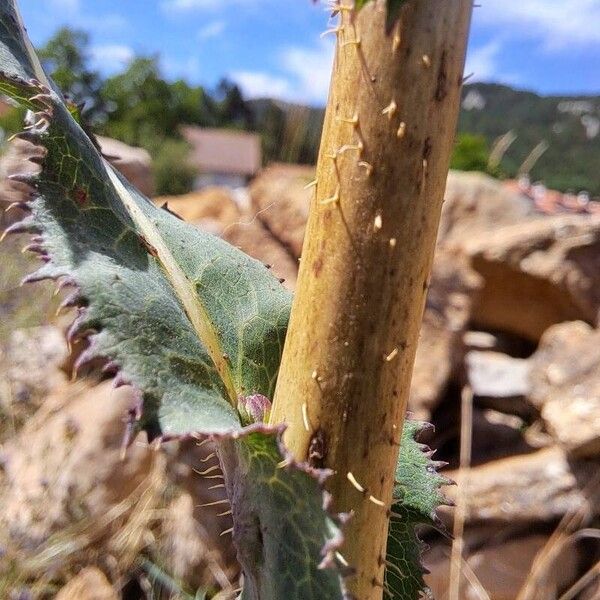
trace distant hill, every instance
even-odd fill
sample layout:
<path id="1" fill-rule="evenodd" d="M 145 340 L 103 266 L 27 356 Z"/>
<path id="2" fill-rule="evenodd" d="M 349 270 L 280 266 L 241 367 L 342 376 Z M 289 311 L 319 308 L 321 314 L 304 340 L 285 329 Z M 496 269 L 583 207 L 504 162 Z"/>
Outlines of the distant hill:
<path id="1" fill-rule="evenodd" d="M 501 163 L 501 170 L 509 176 L 515 175 L 528 154 L 540 143 L 545 141 L 548 146 L 531 171 L 531 179 L 544 181 L 551 188 L 562 190 L 587 190 L 596 196 L 600 194 L 600 96 L 540 96 L 534 93 L 516 90 L 502 85 L 478 83 L 464 86 L 459 131 L 483 134 L 491 145 L 500 136 L 512 130 L 517 137 L 507 151 Z"/>
<path id="2" fill-rule="evenodd" d="M 500 172 L 509 177 L 515 176 L 523 162 L 535 147 L 540 144 L 548 146 L 531 170 L 531 179 L 545 182 L 549 187 L 564 191 L 571 189 L 575 191 L 586 190 L 595 196 L 600 196 L 600 96 L 543 96 L 530 92 L 516 90 L 504 85 L 476 83 L 464 85 L 459 127 L 459 131 L 484 135 L 490 148 L 499 137 L 511 131 L 517 136 L 505 153 L 500 164 Z M 272 147 L 266 149 L 266 158 L 290 162 L 313 163 L 316 159 L 324 110 L 320 108 L 313 108 L 269 100 L 249 101 L 255 114 L 255 128 L 260 131 L 266 130 Z M 286 148 L 286 156 L 280 156 L 278 148 Z"/>

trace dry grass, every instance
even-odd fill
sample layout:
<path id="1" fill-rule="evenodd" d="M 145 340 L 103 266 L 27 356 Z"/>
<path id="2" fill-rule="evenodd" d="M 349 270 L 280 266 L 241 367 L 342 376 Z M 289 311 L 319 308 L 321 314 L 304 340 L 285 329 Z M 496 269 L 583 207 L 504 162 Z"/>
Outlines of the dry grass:
<path id="1" fill-rule="evenodd" d="M 546 544 L 537 555 L 521 590 L 515 592 L 515 600 L 539 600 L 551 597 L 547 588 L 547 577 L 563 553 L 583 539 L 600 540 L 600 529 L 585 528 L 592 518 L 590 507 L 596 506 L 600 499 L 600 473 L 587 484 L 583 491 L 586 500 L 565 514 Z M 470 388 L 464 387 L 461 397 L 460 464 L 456 479 L 459 491 L 457 495 L 454 514 L 452 550 L 450 556 L 450 570 L 447 596 L 448 600 L 461 600 L 461 585 L 464 577 L 470 588 L 470 593 L 480 600 L 491 600 L 489 595 L 464 557 L 464 533 L 465 519 L 468 502 L 465 492 L 469 475 L 471 460 L 471 445 L 473 429 L 473 396 Z M 598 562 L 585 572 L 558 600 L 573 600 L 600 576 L 600 562 Z"/>
<path id="2" fill-rule="evenodd" d="M 96 565 L 104 571 L 117 588 L 127 580 L 143 552 L 151 552 L 156 541 L 155 532 L 161 521 L 165 485 L 164 468 L 164 457 L 156 453 L 156 458 L 146 479 L 125 500 L 115 505 L 107 513 L 94 517 L 84 517 L 53 535 L 40 546 L 34 548 L 22 547 L 16 548 L 14 542 L 7 543 L 6 532 L 0 535 L 0 545 L 5 549 L 0 576 L 0 598 L 8 598 L 15 590 L 26 589 L 36 598 L 50 598 L 84 565 Z"/>
<path id="3" fill-rule="evenodd" d="M 550 570 L 555 564 L 557 560 L 569 545 L 585 537 L 596 537 L 597 530 L 589 530 L 584 528 L 591 518 L 590 507 L 596 506 L 600 496 L 600 472 L 586 485 L 583 491 L 586 500 L 566 513 L 544 547 L 535 558 L 528 577 L 523 587 L 516 596 L 516 600 L 536 600 L 544 596 L 546 585 L 545 581 Z"/>
<path id="4" fill-rule="evenodd" d="M 21 249 L 27 242 L 27 238 L 23 236 L 9 236 L 0 243 L 0 346 L 4 343 L 12 331 L 19 328 L 36 326 L 53 322 L 59 300 L 53 296 L 53 287 L 51 282 L 41 282 L 28 285 L 24 287 L 20 285 L 24 276 L 39 267 L 39 261 L 29 254 L 22 254 Z"/>
<path id="5" fill-rule="evenodd" d="M 465 493 L 471 466 L 471 459 L 473 424 L 473 393 L 469 386 L 465 386 L 462 391 L 461 398 L 460 462 L 460 466 L 456 479 L 459 492 L 457 496 L 453 528 L 453 539 L 450 563 L 450 572 L 448 594 L 449 600 L 460 600 L 461 578 L 463 575 L 479 599 L 480 600 L 490 600 L 489 596 L 468 564 L 463 558 L 464 548 L 464 527 L 467 508 L 467 499 Z"/>

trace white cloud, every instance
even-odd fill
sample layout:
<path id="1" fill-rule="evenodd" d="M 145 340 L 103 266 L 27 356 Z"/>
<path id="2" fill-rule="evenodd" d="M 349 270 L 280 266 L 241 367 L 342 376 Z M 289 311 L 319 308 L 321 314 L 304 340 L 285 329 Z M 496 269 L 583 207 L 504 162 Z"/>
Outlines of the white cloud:
<path id="1" fill-rule="evenodd" d="M 83 14 L 76 14 L 74 17 L 74 21 L 76 26 L 95 33 L 109 33 L 113 34 L 117 31 L 122 31 L 126 29 L 128 25 L 128 22 L 125 17 L 119 14 L 110 13 L 98 16 L 87 15 Z"/>
<path id="2" fill-rule="evenodd" d="M 121 69 L 133 59 L 135 54 L 132 48 L 128 46 L 120 44 L 105 44 L 93 46 L 90 53 L 95 66 L 103 72 L 113 72 Z"/>
<path id="3" fill-rule="evenodd" d="M 499 40 L 493 40 L 484 45 L 476 48 L 469 48 L 467 55 L 466 63 L 464 72 L 467 76 L 473 74 L 471 81 L 489 80 L 498 76 L 497 59 L 501 49 L 501 45 Z"/>
<path id="4" fill-rule="evenodd" d="M 294 95 L 289 81 L 283 78 L 277 77 L 264 72 L 243 71 L 232 72 L 230 76 L 241 88 L 245 97 L 252 98 L 267 98 L 290 99 Z"/>
<path id="5" fill-rule="evenodd" d="M 324 104 L 328 94 L 333 58 L 333 44 L 322 41 L 319 45 L 312 47 L 287 47 L 280 52 L 278 62 L 280 66 L 277 74 L 269 73 L 265 71 L 237 71 L 230 74 L 231 78 L 239 84 L 246 96 L 251 97 L 270 97 L 299 103 Z"/>
<path id="6" fill-rule="evenodd" d="M 109 13 L 97 15 L 92 15 L 87 11 L 82 10 L 82 0 L 49 0 L 51 16 L 58 17 L 61 23 L 66 18 L 71 26 L 95 33 L 113 33 L 126 29 L 128 25 L 127 19 L 121 14 L 113 13 Z"/>
<path id="7" fill-rule="evenodd" d="M 282 66 L 291 77 L 294 82 L 294 87 L 297 101 L 316 103 L 324 103 L 327 98 L 333 61 L 334 45 L 323 40 L 319 45 L 311 48 L 293 47 L 286 49 L 282 56 Z"/>
<path id="8" fill-rule="evenodd" d="M 499 0 L 488 0 L 475 10 L 475 21 L 495 27 L 503 26 L 507 33 L 536 39 L 542 42 L 542 47 L 548 51 L 562 50 L 568 47 L 592 45 L 600 45 L 600 2 L 595 0 L 519 0 L 506 2 Z"/>
<path id="9" fill-rule="evenodd" d="M 217 20 L 209 23 L 200 29 L 197 34 L 198 39 L 205 40 L 217 37 L 222 34 L 225 29 L 226 25 L 225 21 L 221 20 Z"/>

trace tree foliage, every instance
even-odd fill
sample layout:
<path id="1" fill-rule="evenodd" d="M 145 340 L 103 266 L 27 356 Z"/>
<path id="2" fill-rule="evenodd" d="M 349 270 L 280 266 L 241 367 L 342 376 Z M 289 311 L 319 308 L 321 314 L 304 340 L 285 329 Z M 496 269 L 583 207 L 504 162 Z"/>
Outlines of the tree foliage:
<path id="1" fill-rule="evenodd" d="M 451 168 L 466 171 L 477 171 L 486 172 L 488 167 L 489 153 L 486 140 L 483 136 L 466 133 L 460 133 L 457 138 L 451 161 Z"/>

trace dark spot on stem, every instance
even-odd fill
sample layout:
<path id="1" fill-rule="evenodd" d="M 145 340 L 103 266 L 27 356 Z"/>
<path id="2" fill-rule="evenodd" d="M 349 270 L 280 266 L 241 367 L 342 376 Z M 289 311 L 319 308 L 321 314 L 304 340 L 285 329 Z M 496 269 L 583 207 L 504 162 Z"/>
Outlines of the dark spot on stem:
<path id="1" fill-rule="evenodd" d="M 432 148 L 432 144 L 431 139 L 430 137 L 427 137 L 424 142 L 423 146 L 422 155 L 423 160 L 428 160 L 430 156 Z"/>
<path id="2" fill-rule="evenodd" d="M 319 277 L 321 271 L 323 266 L 323 259 L 321 255 L 313 262 L 312 267 L 312 269 L 315 277 Z"/>
<path id="3" fill-rule="evenodd" d="M 437 83 L 434 97 L 436 101 L 440 102 L 444 100 L 447 95 L 448 91 L 448 83 L 446 69 L 446 51 L 444 50 L 442 54 L 438 71 L 437 78 Z"/>

